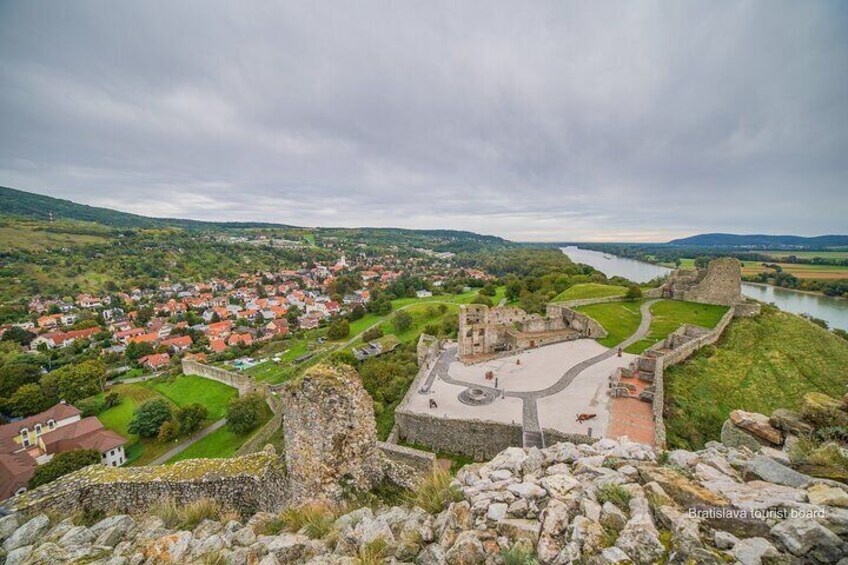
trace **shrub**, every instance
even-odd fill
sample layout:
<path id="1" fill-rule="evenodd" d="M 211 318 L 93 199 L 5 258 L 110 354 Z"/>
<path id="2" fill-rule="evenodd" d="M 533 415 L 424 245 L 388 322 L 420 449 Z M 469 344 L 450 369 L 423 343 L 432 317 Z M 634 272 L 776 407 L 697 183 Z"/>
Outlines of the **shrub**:
<path id="1" fill-rule="evenodd" d="M 643 293 L 640 287 L 636 285 L 629 286 L 625 295 L 625 299 L 637 299 L 642 297 Z"/>
<path id="2" fill-rule="evenodd" d="M 449 472 L 443 469 L 437 469 L 423 479 L 409 497 L 409 503 L 420 507 L 431 514 L 436 514 L 442 511 L 451 502 L 457 501 L 461 499 L 461 491 L 452 485 L 452 478 Z"/>
<path id="3" fill-rule="evenodd" d="M 83 418 L 96 415 L 102 411 L 105 407 L 105 402 L 95 397 L 90 397 L 79 401 L 74 405 L 81 411 L 81 415 Z"/>
<path id="4" fill-rule="evenodd" d="M 47 463 L 37 467 L 29 483 L 28 488 L 32 489 L 52 481 L 62 476 L 90 465 L 101 463 L 101 454 L 96 450 L 75 450 L 57 454 Z"/>
<path id="5" fill-rule="evenodd" d="M 392 321 L 395 329 L 399 333 L 404 331 L 410 328 L 412 324 L 412 318 L 410 314 L 404 311 L 398 311 L 394 316 Z"/>
<path id="6" fill-rule="evenodd" d="M 367 329 L 362 335 L 363 342 L 369 342 L 380 338 L 384 336 L 384 333 L 380 325 Z"/>
<path id="7" fill-rule="evenodd" d="M 264 400 L 260 394 L 256 393 L 251 393 L 242 397 L 236 398 L 230 401 L 227 412 L 227 422 L 232 431 L 238 434 L 244 434 L 256 428 L 259 423 L 262 411 L 262 407 Z"/>
<path id="8" fill-rule="evenodd" d="M 160 427 L 157 437 L 159 441 L 164 443 L 172 441 L 178 438 L 180 434 L 179 425 L 174 420 L 170 420 L 163 423 Z"/>
<path id="9" fill-rule="evenodd" d="M 620 485 L 606 484 L 599 487 L 597 494 L 598 501 L 601 505 L 609 501 L 624 511 L 629 511 L 629 504 L 631 497 L 630 493 L 625 488 Z"/>
<path id="10" fill-rule="evenodd" d="M 350 333 L 350 326 L 348 320 L 341 318 L 331 323 L 328 329 L 327 337 L 332 340 L 339 340 L 348 337 Z"/>
<path id="11" fill-rule="evenodd" d="M 146 402 L 137 408 L 129 424 L 128 429 L 129 432 L 144 437 L 153 437 L 158 434 L 162 424 L 171 419 L 172 414 L 169 404 L 163 399 L 153 399 Z"/>
<path id="12" fill-rule="evenodd" d="M 378 565 L 383 563 L 389 552 L 389 548 L 387 543 L 382 537 L 374 540 L 368 543 L 360 545 L 357 556 L 357 563 L 360 565 Z"/>
<path id="13" fill-rule="evenodd" d="M 533 553 L 532 550 L 519 543 L 517 543 L 508 550 L 501 551 L 501 555 L 504 565 L 538 565 L 538 562 Z"/>

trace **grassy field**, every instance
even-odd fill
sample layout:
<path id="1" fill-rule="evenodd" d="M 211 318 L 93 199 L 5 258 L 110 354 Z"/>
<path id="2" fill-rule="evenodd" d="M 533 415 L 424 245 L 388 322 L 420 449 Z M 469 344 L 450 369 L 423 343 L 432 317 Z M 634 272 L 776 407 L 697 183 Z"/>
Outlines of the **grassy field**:
<path id="1" fill-rule="evenodd" d="M 100 412 L 97 416 L 106 428 L 113 430 L 127 438 L 126 451 L 129 465 L 144 465 L 157 458 L 174 445 L 160 443 L 156 438 L 142 438 L 128 432 L 128 425 L 137 407 L 150 399 L 165 399 L 174 408 L 197 402 L 205 405 L 211 414 L 206 425 L 224 416 L 228 401 L 237 395 L 237 391 L 220 383 L 197 377 L 182 376 L 169 380 L 156 379 L 142 383 L 118 384 L 112 387 L 108 392 L 117 392 L 121 402 L 116 406 Z"/>
<path id="2" fill-rule="evenodd" d="M 240 447 L 256 433 L 272 416 L 270 409 L 263 403 L 264 411 L 260 426 L 246 434 L 236 434 L 226 425 L 205 437 L 166 462 L 170 464 L 187 459 L 204 458 L 225 458 L 233 456 Z"/>
<path id="3" fill-rule="evenodd" d="M 800 258 L 844 259 L 848 258 L 848 250 L 834 251 L 797 251 L 775 250 L 769 250 L 761 252 L 777 259 L 781 259 L 790 256 L 794 256 Z"/>
<path id="4" fill-rule="evenodd" d="M 560 302 L 570 300 L 596 298 L 621 297 L 625 295 L 627 290 L 624 286 L 605 285 L 594 283 L 576 284 L 567 289 L 555 297 L 553 302 Z"/>
<path id="5" fill-rule="evenodd" d="M 684 324 L 691 324 L 712 329 L 727 311 L 727 307 L 678 301 L 662 300 L 651 306 L 651 312 L 653 316 L 648 334 L 646 338 L 635 343 L 625 350 L 629 353 L 638 354 L 666 337 Z"/>
<path id="6" fill-rule="evenodd" d="M 653 318 L 647 337 L 629 346 L 625 352 L 637 354 L 663 339 L 682 325 L 687 323 L 710 328 L 715 326 L 727 310 L 726 307 L 668 300 L 660 300 L 651 307 Z M 608 337 L 597 341 L 607 347 L 613 347 L 622 342 L 636 331 L 641 321 L 640 307 L 646 300 L 641 299 L 633 301 L 612 302 L 583 306 L 575 309 L 597 320 L 608 332 Z"/>
<path id="7" fill-rule="evenodd" d="M 153 388 L 178 406 L 183 406 L 194 403 L 199 403 L 206 407 L 209 412 L 209 419 L 213 421 L 218 420 L 224 417 L 227 405 L 230 400 L 238 396 L 238 390 L 224 384 L 197 376 L 180 376 L 170 379 L 153 381 Z"/>
<path id="8" fill-rule="evenodd" d="M 705 348 L 684 364 L 666 369 L 665 375 L 666 421 L 670 447 L 700 449 L 706 441 L 718 439 L 721 427 L 730 410 L 739 409 L 769 414 L 776 408 L 798 409 L 804 392 L 819 391 L 841 398 L 848 383 L 848 342 L 800 317 L 767 307 L 759 317 L 735 320 L 715 347 Z"/>
<path id="9" fill-rule="evenodd" d="M 848 266 L 818 265 L 799 264 L 775 262 L 784 272 L 789 273 L 800 279 L 810 279 L 827 280 L 848 278 Z M 774 270 L 763 265 L 763 261 L 742 261 L 742 275 L 754 275 L 764 272 L 774 272 Z M 694 269 L 694 258 L 681 259 L 681 268 Z M 848 257 L 848 252 L 824 252 L 832 253 L 839 258 Z M 815 256 L 822 256 L 822 252 L 807 252 Z M 797 256 L 802 256 L 802 252 L 798 252 Z"/>
<path id="10" fill-rule="evenodd" d="M 614 302 L 589 305 L 575 308 L 579 311 L 593 318 L 605 328 L 609 337 L 599 340 L 599 343 L 607 347 L 613 347 L 623 341 L 636 331 L 641 321 L 640 307 L 644 300 L 636 300 L 632 301 Z"/>

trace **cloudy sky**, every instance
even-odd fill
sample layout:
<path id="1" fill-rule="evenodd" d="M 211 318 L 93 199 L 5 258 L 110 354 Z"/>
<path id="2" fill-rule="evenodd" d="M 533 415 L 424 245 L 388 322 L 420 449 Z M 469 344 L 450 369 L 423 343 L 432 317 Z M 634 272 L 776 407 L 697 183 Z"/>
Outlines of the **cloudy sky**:
<path id="1" fill-rule="evenodd" d="M 260 220 L 306 225 L 467 229 L 522 240 L 657 240 L 709 231 L 815 234 L 848 233 L 848 4 L 837 2 L 471 2 L 368 2 L 82 1 L 0 0 L 0 185 L 148 215 L 216 220 Z"/>

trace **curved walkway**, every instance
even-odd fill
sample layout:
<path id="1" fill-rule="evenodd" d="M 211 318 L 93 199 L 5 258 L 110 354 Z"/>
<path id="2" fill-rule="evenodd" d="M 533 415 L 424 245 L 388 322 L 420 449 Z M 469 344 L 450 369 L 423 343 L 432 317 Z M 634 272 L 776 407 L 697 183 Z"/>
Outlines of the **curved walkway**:
<path id="1" fill-rule="evenodd" d="M 538 414 L 537 400 L 560 392 L 567 388 L 579 374 L 594 365 L 616 355 L 618 348 L 624 349 L 646 337 L 649 331 L 652 320 L 651 307 L 660 299 L 651 299 L 641 305 L 640 310 L 642 318 L 639 326 L 633 334 L 615 347 L 591 358 L 584 360 L 568 369 L 554 384 L 544 389 L 533 391 L 506 391 L 487 386 L 452 378 L 448 373 L 449 365 L 456 360 L 457 347 L 453 347 L 444 351 L 439 357 L 420 392 L 422 394 L 428 393 L 436 377 L 447 383 L 461 386 L 478 388 L 494 392 L 503 396 L 523 399 L 523 427 L 525 432 L 537 433 L 541 431 Z"/>
<path id="2" fill-rule="evenodd" d="M 222 427 L 226 424 L 226 419 L 224 418 L 215 422 L 168 451 L 148 464 L 148 466 L 165 464 L 168 461 L 189 447 Z"/>

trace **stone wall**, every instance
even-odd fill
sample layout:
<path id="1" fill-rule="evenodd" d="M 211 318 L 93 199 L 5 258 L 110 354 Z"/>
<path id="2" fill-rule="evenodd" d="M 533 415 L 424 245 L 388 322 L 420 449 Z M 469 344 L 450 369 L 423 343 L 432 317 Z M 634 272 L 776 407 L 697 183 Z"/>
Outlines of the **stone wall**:
<path id="1" fill-rule="evenodd" d="M 162 499 L 170 498 L 181 504 L 207 498 L 216 499 L 222 506 L 248 513 L 259 511 L 277 511 L 288 503 L 288 490 L 284 466 L 274 450 L 269 446 L 268 450 L 243 457 L 227 459 L 204 459 L 188 460 L 165 466 L 137 467 L 107 467 L 100 465 L 89 466 L 36 489 L 24 493 L 5 502 L 4 507 L 11 511 L 51 511 L 69 516 L 80 510 L 98 510 L 106 512 L 128 512 L 142 509 Z"/>
<path id="2" fill-rule="evenodd" d="M 484 305 L 460 305 L 458 339 L 458 355 L 461 359 L 479 355 L 487 355 L 507 350 L 514 351 L 586 337 L 591 338 L 601 338 L 607 335 L 603 327 L 589 317 L 576 311 L 561 303 L 547 305 L 546 315 L 530 314 L 519 308 L 505 306 L 490 308 Z"/>
<path id="3" fill-rule="evenodd" d="M 356 372 L 351 367 L 319 365 L 312 368 L 296 379 L 285 384 L 280 393 L 284 415 L 284 434 L 286 446 L 286 467 L 291 483 L 292 500 L 297 503 L 320 498 L 336 499 L 341 497 L 344 485 L 365 492 L 384 479 L 381 455 L 376 444 L 376 427 L 372 400 L 363 387 Z"/>
<path id="4" fill-rule="evenodd" d="M 240 395 L 246 394 L 256 389 L 256 383 L 251 377 L 202 363 L 199 362 L 194 359 L 184 359 L 182 361 L 182 370 L 184 375 L 195 375 L 222 383 L 237 389 Z"/>
<path id="5" fill-rule="evenodd" d="M 417 345 L 417 362 L 419 367 L 425 364 L 428 360 L 435 359 L 439 354 L 441 343 L 436 337 L 423 333 L 419 337 Z"/>
<path id="6" fill-rule="evenodd" d="M 523 445 L 523 430 L 521 424 L 507 424 L 493 421 L 470 419 L 450 419 L 404 411 L 399 408 L 395 415 L 399 440 L 426 446 L 436 451 L 441 451 L 469 456 L 477 460 L 484 460 L 492 457 L 508 447 Z"/>
<path id="7" fill-rule="evenodd" d="M 714 328 L 703 333 L 699 336 L 684 343 L 656 357 L 653 361 L 654 365 L 653 376 L 654 394 L 652 402 L 652 410 L 655 426 L 655 437 L 654 446 L 663 450 L 666 446 L 666 430 L 663 416 L 664 406 L 664 368 L 683 362 L 704 346 L 713 344 L 718 341 L 734 317 L 734 309 L 730 308 Z M 678 330 L 663 342 L 652 347 L 648 352 L 654 352 L 661 348 L 669 339 L 672 343 L 677 341 L 675 334 L 686 331 L 686 326 Z"/>
<path id="8" fill-rule="evenodd" d="M 430 473 L 435 469 L 436 458 L 435 454 L 430 452 L 393 444 L 384 442 L 378 442 L 377 446 L 386 458 L 396 463 L 407 466 L 412 469 L 418 474 L 422 476 Z"/>

